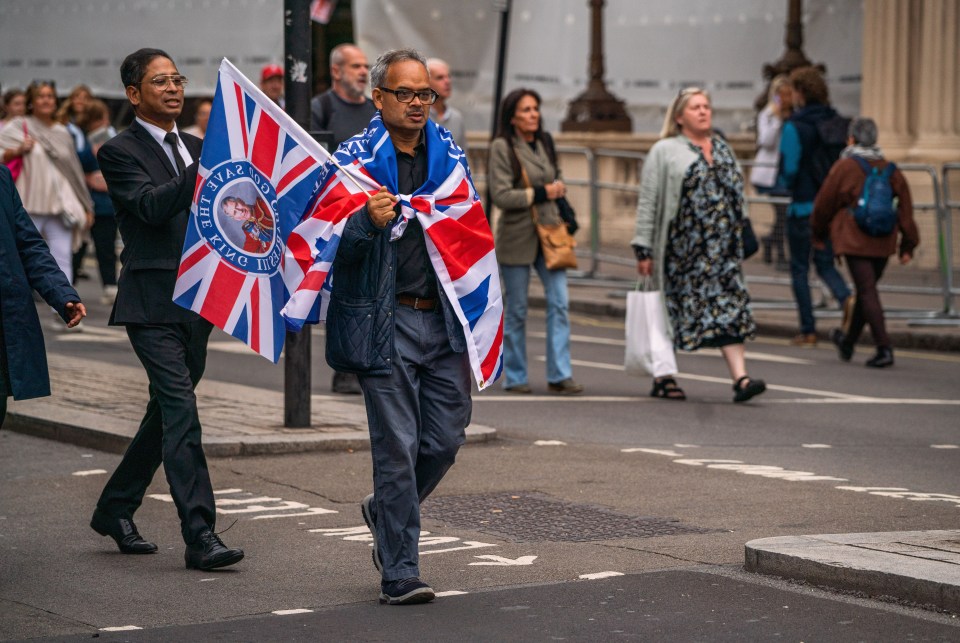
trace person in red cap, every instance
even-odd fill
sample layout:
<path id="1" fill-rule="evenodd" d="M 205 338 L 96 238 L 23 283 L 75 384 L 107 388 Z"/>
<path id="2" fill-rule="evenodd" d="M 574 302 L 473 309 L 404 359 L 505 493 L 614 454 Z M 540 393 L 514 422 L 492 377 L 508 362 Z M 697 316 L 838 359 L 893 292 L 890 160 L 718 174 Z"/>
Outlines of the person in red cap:
<path id="1" fill-rule="evenodd" d="M 284 90 L 284 82 L 283 78 L 284 74 L 283 68 L 274 64 L 270 64 L 263 67 L 261 74 L 260 88 L 268 97 L 282 108 L 285 107 L 283 94 Z"/>

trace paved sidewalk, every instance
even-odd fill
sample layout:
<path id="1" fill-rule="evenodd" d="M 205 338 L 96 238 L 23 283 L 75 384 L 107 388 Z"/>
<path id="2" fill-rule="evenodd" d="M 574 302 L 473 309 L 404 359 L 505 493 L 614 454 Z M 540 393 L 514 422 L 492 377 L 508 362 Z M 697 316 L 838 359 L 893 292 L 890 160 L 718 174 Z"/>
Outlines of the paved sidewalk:
<path id="1" fill-rule="evenodd" d="M 960 530 L 942 530 L 800 536 L 768 538 L 751 541 L 745 544 L 745 567 L 748 571 L 801 580 L 813 584 L 863 592 L 873 597 L 887 596 L 960 614 Z"/>
<path id="2" fill-rule="evenodd" d="M 941 279 L 938 271 L 902 268 L 891 261 L 886 275 L 881 281 L 881 300 L 885 310 L 885 323 L 894 349 L 919 349 L 960 352 L 960 315 L 943 315 L 944 297 L 938 290 Z M 636 274 L 635 265 L 623 248 L 605 248 L 600 252 L 628 263 L 602 262 L 592 279 L 575 272 L 570 272 L 568 288 L 571 312 L 625 319 L 625 294 L 635 287 Z M 744 269 L 755 321 L 760 335 L 788 338 L 799 332 L 796 308 L 792 298 L 789 273 L 764 263 L 756 256 L 745 262 Z M 831 331 L 840 326 L 840 312 L 831 301 L 831 306 L 824 305 L 815 309 L 818 338 L 829 345 Z M 545 304 L 542 285 L 534 274 L 530 281 L 530 306 L 543 308 Z M 865 327 L 855 359 L 865 359 L 873 354 L 869 327 Z M 815 272 L 811 269 L 810 277 L 811 289 L 815 303 L 823 303 L 820 289 L 816 287 Z M 580 269 L 586 274 L 591 265 L 588 259 L 580 257 Z M 883 292 L 884 287 L 894 288 L 898 292 Z M 955 309 L 960 305 L 959 300 L 952 303 Z M 849 281 L 844 267 L 841 272 Z"/>
<path id="3" fill-rule="evenodd" d="M 346 401 L 346 396 L 312 395 L 312 426 L 304 429 L 289 429 L 282 425 L 284 403 L 283 394 L 258 388 L 203 379 L 197 389 L 198 404 L 203 424 L 204 451 L 208 457 L 227 457 L 321 450 L 358 450 L 370 448 L 366 414 L 361 398 L 353 396 L 353 401 Z M 135 434 L 147 403 L 147 378 L 142 368 L 128 367 L 50 353 L 48 357 L 54 396 L 11 403 L 4 427 L 16 431 L 121 454 Z M 467 442 L 484 441 L 495 438 L 496 430 L 472 424 L 467 430 Z"/>

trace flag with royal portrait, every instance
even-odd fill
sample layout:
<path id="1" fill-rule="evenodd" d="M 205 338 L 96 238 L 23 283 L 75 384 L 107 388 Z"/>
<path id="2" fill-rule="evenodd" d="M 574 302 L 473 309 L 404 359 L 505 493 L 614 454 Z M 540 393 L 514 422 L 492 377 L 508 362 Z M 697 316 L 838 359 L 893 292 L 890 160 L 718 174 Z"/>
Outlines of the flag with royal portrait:
<path id="1" fill-rule="evenodd" d="M 305 214 L 326 155 L 325 150 L 225 58 L 219 70 L 219 79 L 202 150 L 191 213 L 174 294 L 174 302 L 196 312 L 222 330 L 246 343 L 251 349 L 276 363 L 282 351 L 286 326 L 280 312 L 290 295 L 282 276 L 287 237 Z"/>

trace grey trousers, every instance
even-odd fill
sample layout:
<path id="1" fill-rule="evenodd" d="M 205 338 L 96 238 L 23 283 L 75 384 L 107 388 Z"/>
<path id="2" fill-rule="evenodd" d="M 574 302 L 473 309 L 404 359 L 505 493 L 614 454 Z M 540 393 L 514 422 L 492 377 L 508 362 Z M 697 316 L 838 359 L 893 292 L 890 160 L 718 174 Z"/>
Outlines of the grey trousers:
<path id="1" fill-rule="evenodd" d="M 391 375 L 358 377 L 365 399 L 370 434 L 374 484 L 374 507 L 377 529 L 377 540 L 383 565 L 382 578 L 387 581 L 419 576 L 418 547 L 420 532 L 420 504 L 436 487 L 454 462 L 459 448 L 465 441 L 465 429 L 470 421 L 472 408 L 470 367 L 467 353 L 456 353 L 451 349 L 442 311 L 420 311 L 398 304 L 395 314 L 395 340 Z"/>

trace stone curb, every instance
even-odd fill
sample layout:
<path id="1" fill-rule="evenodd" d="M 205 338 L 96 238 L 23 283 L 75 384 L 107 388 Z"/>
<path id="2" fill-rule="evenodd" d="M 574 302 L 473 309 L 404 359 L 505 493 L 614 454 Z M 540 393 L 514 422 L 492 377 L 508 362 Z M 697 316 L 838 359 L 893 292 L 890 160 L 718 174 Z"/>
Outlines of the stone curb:
<path id="1" fill-rule="evenodd" d="M 960 530 L 824 535 L 767 538 L 750 541 L 745 546 L 745 569 L 751 572 L 800 580 L 816 585 L 863 592 L 873 597 L 887 596 L 960 614 L 960 554 L 939 550 L 934 544 L 947 542 L 960 544 Z"/>
<path id="2" fill-rule="evenodd" d="M 369 435 L 346 427 L 342 432 L 325 427 L 322 433 L 306 429 L 301 432 L 290 430 L 274 435 L 242 436 L 216 436 L 203 438 L 204 452 L 207 457 L 222 458 L 327 451 L 360 451 L 369 449 Z M 123 454 L 131 440 L 131 427 L 126 427 L 121 431 L 111 427 L 109 419 L 89 413 L 77 412 L 76 416 L 91 416 L 104 422 L 98 427 L 96 422 L 80 424 L 78 418 L 68 421 L 51 414 L 36 411 L 32 413 L 9 412 L 3 428 L 20 433 L 112 453 Z M 466 444 L 474 444 L 495 440 L 497 435 L 496 429 L 480 425 L 470 425 L 466 431 Z"/>

